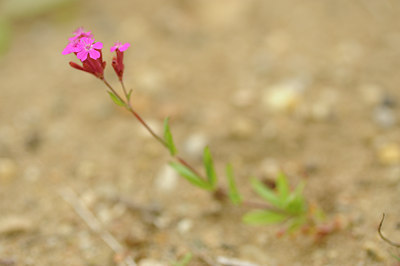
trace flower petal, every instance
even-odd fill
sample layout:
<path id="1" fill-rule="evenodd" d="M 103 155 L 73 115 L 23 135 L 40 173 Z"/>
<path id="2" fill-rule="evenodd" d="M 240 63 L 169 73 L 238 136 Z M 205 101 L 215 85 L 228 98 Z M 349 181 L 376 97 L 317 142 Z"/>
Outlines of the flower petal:
<path id="1" fill-rule="evenodd" d="M 125 44 L 119 47 L 119 50 L 122 52 L 126 50 L 130 47 L 130 43 L 125 43 Z"/>
<path id="2" fill-rule="evenodd" d="M 63 55 L 65 55 L 69 54 L 73 52 L 73 49 L 69 43 L 64 49 L 62 52 Z"/>
<path id="3" fill-rule="evenodd" d="M 79 58 L 82 62 L 86 60 L 88 55 L 88 51 L 84 50 L 81 50 L 81 51 L 77 53 L 78 60 Z"/>
<path id="4" fill-rule="evenodd" d="M 92 47 L 96 49 L 102 49 L 103 48 L 103 44 L 101 42 L 97 42 L 93 44 Z"/>
<path id="5" fill-rule="evenodd" d="M 98 59 L 100 56 L 100 52 L 96 51 L 98 50 L 91 49 L 93 50 L 89 50 L 89 56 L 93 59 Z"/>

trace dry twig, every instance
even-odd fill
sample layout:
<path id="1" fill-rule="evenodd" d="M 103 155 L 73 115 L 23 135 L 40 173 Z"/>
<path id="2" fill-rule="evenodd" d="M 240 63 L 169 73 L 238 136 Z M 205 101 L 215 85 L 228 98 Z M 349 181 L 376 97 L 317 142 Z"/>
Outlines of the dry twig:
<path id="1" fill-rule="evenodd" d="M 78 215 L 82 218 L 92 231 L 99 235 L 106 244 L 113 250 L 115 254 L 119 254 L 123 253 L 124 249 L 122 245 L 116 240 L 112 234 L 103 228 L 101 224 L 98 220 L 87 208 L 79 198 L 73 190 L 68 188 L 61 191 L 60 193 L 64 200 L 72 206 Z M 130 266 L 135 266 L 137 265 L 133 259 L 133 258 L 129 256 L 125 256 L 124 261 L 125 265 Z"/>
<path id="2" fill-rule="evenodd" d="M 400 248 L 400 244 L 398 243 L 396 243 L 385 237 L 382 233 L 382 226 L 385 218 L 385 214 L 384 212 L 380 223 L 378 227 L 378 232 L 380 237 L 386 242 L 392 246 L 399 248 Z"/>

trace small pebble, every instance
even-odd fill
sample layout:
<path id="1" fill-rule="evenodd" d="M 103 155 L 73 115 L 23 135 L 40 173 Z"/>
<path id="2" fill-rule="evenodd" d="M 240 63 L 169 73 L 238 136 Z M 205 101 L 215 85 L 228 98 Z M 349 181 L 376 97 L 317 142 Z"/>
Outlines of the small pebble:
<path id="1" fill-rule="evenodd" d="M 387 166 L 399 164 L 400 162 L 400 146 L 394 143 L 390 143 L 384 145 L 378 149 L 378 154 L 377 154 L 379 162 L 383 165 Z"/>
<path id="2" fill-rule="evenodd" d="M 382 262 L 386 260 L 386 256 L 385 256 L 383 251 L 379 248 L 378 247 L 375 243 L 371 241 L 368 241 L 364 243 L 363 248 L 366 252 L 368 256 L 369 257 L 374 260 L 377 261 Z"/>
<path id="3" fill-rule="evenodd" d="M 280 166 L 277 160 L 272 158 L 265 158 L 261 163 L 260 168 L 262 172 L 262 175 L 267 178 L 275 179 L 280 171 Z"/>
<path id="4" fill-rule="evenodd" d="M 185 152 L 186 152 L 191 156 L 195 158 L 201 158 L 205 147 L 207 144 L 208 140 L 206 136 L 204 134 L 200 133 L 196 133 L 188 137 L 188 138 L 185 142 L 184 146 Z"/>
<path id="5" fill-rule="evenodd" d="M 182 220 L 178 222 L 177 226 L 177 230 L 180 234 L 184 234 L 190 231 L 193 226 L 193 221 L 189 219 L 182 219 Z"/>
<path id="6" fill-rule="evenodd" d="M 241 139 L 246 139 L 250 138 L 256 134 L 256 128 L 255 124 L 249 119 L 245 118 L 238 117 L 240 118 L 235 118 L 233 122 L 232 123 L 230 135 L 234 138 Z"/>
<path id="7" fill-rule="evenodd" d="M 376 124 L 382 128 L 390 128 L 394 126 L 397 122 L 397 118 L 396 117 L 393 109 L 389 107 L 379 106 L 380 107 L 375 108 L 373 112 L 373 119 Z"/>
<path id="8" fill-rule="evenodd" d="M 178 175 L 174 169 L 168 165 L 165 165 L 159 172 L 155 180 L 155 186 L 159 191 L 164 192 L 169 192 L 173 191 L 176 187 L 178 182 Z"/>
<path id="9" fill-rule="evenodd" d="M 274 85 L 266 89 L 262 98 L 263 103 L 267 108 L 273 112 L 279 113 L 292 112 L 298 107 L 302 100 L 301 95 L 304 86 L 300 82 L 296 81 L 292 81 L 290 82 L 285 82 L 280 84 Z"/>
<path id="10" fill-rule="evenodd" d="M 15 178 L 17 174 L 18 168 L 16 162 L 9 158 L 0 158 L 0 182 L 3 181 L 9 181 Z"/>
<path id="11" fill-rule="evenodd" d="M 0 221 L 0 235 L 8 235 L 20 233 L 25 233 L 33 230 L 34 226 L 31 220 L 25 217 L 15 216 L 11 216 L 7 217 L 2 217 Z"/>
<path id="12" fill-rule="evenodd" d="M 146 258 L 139 261 L 138 266 L 166 266 L 168 265 L 164 263 L 154 259 L 148 258 Z"/>

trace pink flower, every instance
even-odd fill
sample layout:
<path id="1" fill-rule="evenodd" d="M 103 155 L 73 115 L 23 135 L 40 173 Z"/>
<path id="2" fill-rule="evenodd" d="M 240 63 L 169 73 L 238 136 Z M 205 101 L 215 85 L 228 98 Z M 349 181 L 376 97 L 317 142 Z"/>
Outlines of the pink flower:
<path id="1" fill-rule="evenodd" d="M 69 37 L 69 41 L 73 41 L 77 39 L 79 39 L 83 37 L 89 38 L 93 38 L 93 36 L 90 31 L 86 32 L 84 31 L 83 27 L 80 27 L 72 33 L 74 33 L 74 36 L 70 38 Z"/>
<path id="2" fill-rule="evenodd" d="M 89 57 L 96 60 L 96 59 L 100 58 L 101 54 L 101 50 L 103 46 L 102 42 L 98 42 L 94 43 L 94 39 L 90 38 L 82 37 L 84 38 L 80 38 L 79 44 L 77 46 L 79 50 L 78 52 L 77 50 L 77 56 L 82 62 L 86 60 L 89 54 Z"/>
<path id="3" fill-rule="evenodd" d="M 129 48 L 130 47 L 130 43 L 127 43 L 123 44 L 120 42 L 115 42 L 114 46 L 111 47 L 110 51 L 113 52 L 117 50 L 117 49 L 122 52 L 123 52 Z"/>
<path id="4" fill-rule="evenodd" d="M 65 48 L 62 52 L 63 56 L 64 55 L 72 53 L 75 53 L 80 51 L 79 45 L 80 39 L 84 37 L 89 38 L 93 38 L 93 36 L 89 30 L 89 32 L 85 32 L 82 27 L 81 27 L 74 31 L 74 36 L 70 38 L 69 37 L 69 42 Z"/>

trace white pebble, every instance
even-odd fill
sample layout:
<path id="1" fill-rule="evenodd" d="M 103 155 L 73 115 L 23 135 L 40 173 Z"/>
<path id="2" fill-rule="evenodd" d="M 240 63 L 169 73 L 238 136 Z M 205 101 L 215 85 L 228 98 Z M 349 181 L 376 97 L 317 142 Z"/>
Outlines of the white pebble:
<path id="1" fill-rule="evenodd" d="M 14 161 L 8 158 L 0 158 L 0 181 L 10 181 L 10 180 L 15 178 L 17 174 L 17 169 L 18 171 L 17 165 Z"/>
<path id="2" fill-rule="evenodd" d="M 170 192 L 174 190 L 176 188 L 178 180 L 178 175 L 174 169 L 168 165 L 165 165 L 159 172 L 155 180 L 155 185 L 158 190 L 162 192 Z"/>
<path id="3" fill-rule="evenodd" d="M 201 158 L 204 149 L 208 142 L 207 138 L 204 134 L 200 133 L 197 133 L 190 136 L 189 137 L 186 141 L 184 146 L 185 152 L 187 152 L 190 156 L 195 157 Z"/>

